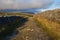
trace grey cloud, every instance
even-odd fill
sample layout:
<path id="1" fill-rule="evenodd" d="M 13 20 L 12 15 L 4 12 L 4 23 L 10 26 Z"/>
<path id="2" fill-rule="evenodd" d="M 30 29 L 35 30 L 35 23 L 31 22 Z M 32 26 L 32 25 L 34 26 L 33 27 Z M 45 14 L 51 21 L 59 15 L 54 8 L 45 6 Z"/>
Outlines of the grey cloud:
<path id="1" fill-rule="evenodd" d="M 0 0 L 0 9 L 20 9 L 33 8 L 46 8 L 50 6 L 48 5 L 51 5 L 53 1 L 51 0 Z"/>

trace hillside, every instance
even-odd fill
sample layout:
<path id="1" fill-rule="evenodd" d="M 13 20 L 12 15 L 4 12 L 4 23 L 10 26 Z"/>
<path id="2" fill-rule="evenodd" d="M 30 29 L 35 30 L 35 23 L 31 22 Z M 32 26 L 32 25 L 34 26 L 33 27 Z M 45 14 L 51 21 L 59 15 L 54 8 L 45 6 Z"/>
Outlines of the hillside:
<path id="1" fill-rule="evenodd" d="M 39 13 L 33 16 L 35 17 L 33 17 L 37 23 L 41 26 L 42 24 L 42 28 L 46 30 L 48 34 L 52 36 L 54 38 L 56 39 L 54 40 L 60 40 L 60 9 L 54 9 L 56 10 L 51 10 L 40 13 Z"/>
<path id="2" fill-rule="evenodd" d="M 48 19 L 49 20 L 60 23 L 60 10 L 58 9 L 54 10 L 52 10 L 46 11 L 41 13 L 40 16 L 41 16 Z"/>
<path id="3" fill-rule="evenodd" d="M 4 12 L 0 12 L 0 40 L 4 40 L 7 36 L 13 35 L 11 34 L 15 32 L 13 31 L 16 31 L 17 28 L 23 25 L 27 20 L 28 22 L 27 18 L 28 20 L 28 17 L 32 16 L 32 14 L 22 13 L 10 13 Z M 6 38 L 6 40 L 7 40 L 7 39 Z"/>
<path id="4" fill-rule="evenodd" d="M 33 18 L 33 14 L 21 13 L 13 13 L 1 12 L 0 15 L 0 23 L 1 21 L 0 28 L 0 40 L 53 40 L 55 38 L 53 38 L 42 28 L 41 27 L 43 26 L 38 26 L 38 25 Z"/>

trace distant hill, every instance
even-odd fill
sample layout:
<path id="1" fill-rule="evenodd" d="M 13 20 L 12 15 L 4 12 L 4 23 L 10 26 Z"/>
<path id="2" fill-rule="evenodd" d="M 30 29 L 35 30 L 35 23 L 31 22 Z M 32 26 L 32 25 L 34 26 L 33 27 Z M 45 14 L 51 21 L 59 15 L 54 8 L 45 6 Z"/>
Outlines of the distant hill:
<path id="1" fill-rule="evenodd" d="M 40 26 L 42 26 L 42 28 L 44 28 L 47 32 L 48 34 L 54 38 L 56 39 L 54 40 L 60 40 L 60 9 L 54 9 L 56 10 L 51 10 L 40 13 L 39 13 L 35 15 L 33 16 L 35 17 L 33 17 Z"/>
<path id="2" fill-rule="evenodd" d="M 35 10 L 37 9 L 30 8 L 32 9 L 4 9 L 0 10 L 0 12 L 20 12 L 29 13 L 34 14 L 35 12 L 39 12 Z"/>
<path id="3" fill-rule="evenodd" d="M 33 17 L 34 14 L 30 13 L 20 12 L 0 12 L 0 17 L 5 16 L 3 17 L 10 16 L 15 16 L 26 17 Z"/>

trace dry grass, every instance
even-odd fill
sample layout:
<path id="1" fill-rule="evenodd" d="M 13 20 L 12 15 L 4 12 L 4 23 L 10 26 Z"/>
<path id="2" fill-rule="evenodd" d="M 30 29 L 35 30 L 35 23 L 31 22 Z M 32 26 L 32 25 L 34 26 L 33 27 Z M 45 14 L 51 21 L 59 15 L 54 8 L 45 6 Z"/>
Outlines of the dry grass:
<path id="1" fill-rule="evenodd" d="M 35 15 L 34 18 L 35 19 L 40 23 L 40 26 L 42 24 L 44 29 L 46 29 L 47 33 L 50 33 L 48 34 L 55 38 L 55 40 L 60 40 L 60 12 L 55 10 L 54 10 L 52 11 L 47 11 L 40 14 Z"/>
<path id="2" fill-rule="evenodd" d="M 41 16 L 48 19 L 49 20 L 59 23 L 60 23 L 60 10 L 58 9 L 54 10 L 52 10 L 46 11 L 41 13 L 40 16 Z"/>

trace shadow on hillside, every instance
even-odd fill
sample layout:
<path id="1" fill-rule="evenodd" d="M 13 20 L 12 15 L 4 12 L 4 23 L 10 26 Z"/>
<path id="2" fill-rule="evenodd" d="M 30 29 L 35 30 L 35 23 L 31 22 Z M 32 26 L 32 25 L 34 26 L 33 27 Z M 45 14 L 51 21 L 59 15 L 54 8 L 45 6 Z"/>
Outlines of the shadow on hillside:
<path id="1" fill-rule="evenodd" d="M 19 27 L 23 26 L 26 21 L 27 23 L 28 19 L 27 18 L 16 16 L 13 16 L 9 17 L 0 17 L 0 40 L 8 40 L 19 33 L 18 32 L 16 29 Z"/>

